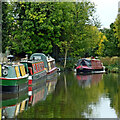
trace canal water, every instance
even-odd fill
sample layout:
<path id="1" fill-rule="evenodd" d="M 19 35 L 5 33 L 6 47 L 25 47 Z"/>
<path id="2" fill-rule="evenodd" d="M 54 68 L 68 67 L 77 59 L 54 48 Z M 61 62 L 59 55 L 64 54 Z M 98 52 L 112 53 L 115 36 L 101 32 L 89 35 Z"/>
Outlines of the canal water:
<path id="1" fill-rule="evenodd" d="M 118 118 L 120 115 L 120 108 L 119 104 L 120 92 L 120 83 L 118 80 L 118 74 L 112 74 L 114 73 L 108 74 L 103 74 L 83 75 L 77 75 L 73 72 L 70 72 L 66 73 L 60 73 L 57 75 L 57 79 L 52 81 L 52 80 L 48 82 L 46 86 L 47 88 L 47 93 L 45 99 L 37 102 L 37 103 L 30 107 L 25 111 L 18 115 L 18 118 Z"/>

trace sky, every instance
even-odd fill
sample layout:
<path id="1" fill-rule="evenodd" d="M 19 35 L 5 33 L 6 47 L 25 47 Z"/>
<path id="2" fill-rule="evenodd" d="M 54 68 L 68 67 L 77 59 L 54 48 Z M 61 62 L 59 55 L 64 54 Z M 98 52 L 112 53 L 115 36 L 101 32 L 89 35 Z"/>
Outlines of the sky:
<path id="1" fill-rule="evenodd" d="M 118 11 L 118 3 L 120 0 L 90 0 L 90 1 L 95 3 L 96 7 L 96 15 L 98 16 L 102 26 L 101 28 L 105 28 L 103 27 L 108 28 L 109 28 L 110 24 L 114 22 L 117 17 Z"/>

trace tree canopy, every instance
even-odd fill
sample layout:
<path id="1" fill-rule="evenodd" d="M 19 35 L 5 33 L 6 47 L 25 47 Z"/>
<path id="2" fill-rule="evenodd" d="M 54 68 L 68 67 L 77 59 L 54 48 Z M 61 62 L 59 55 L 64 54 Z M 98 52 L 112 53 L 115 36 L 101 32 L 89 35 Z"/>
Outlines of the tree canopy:
<path id="1" fill-rule="evenodd" d="M 72 2 L 36 2 L 38 3 L 30 2 L 18 2 L 2 3 L 3 9 L 3 13 L 2 17 L 3 21 L 2 25 L 3 31 L 3 52 L 5 52 L 5 50 L 9 48 L 11 52 L 11 54 L 13 54 L 17 56 L 22 56 L 26 54 L 32 55 L 30 54 L 37 52 L 41 52 L 47 54 L 51 54 L 54 58 L 63 57 L 66 59 L 69 55 L 69 57 L 73 57 L 77 56 L 84 57 L 87 53 L 89 56 L 102 55 L 100 56 L 109 55 L 113 55 L 115 54 L 111 54 L 111 47 L 115 48 L 118 43 L 117 41 L 118 37 L 117 34 L 114 34 L 114 31 L 118 31 L 118 20 L 114 23 L 115 27 L 113 29 L 113 27 L 109 30 L 102 30 L 102 34 L 98 29 L 99 26 L 100 28 L 100 22 L 99 22 L 94 14 L 96 11 L 94 3 L 84 1 L 76 3 Z M 111 38 L 108 31 L 110 31 L 113 33 Z M 115 44 L 110 46 L 109 45 L 110 41 L 111 42 Z M 63 65 L 66 66 L 66 60 Z"/>

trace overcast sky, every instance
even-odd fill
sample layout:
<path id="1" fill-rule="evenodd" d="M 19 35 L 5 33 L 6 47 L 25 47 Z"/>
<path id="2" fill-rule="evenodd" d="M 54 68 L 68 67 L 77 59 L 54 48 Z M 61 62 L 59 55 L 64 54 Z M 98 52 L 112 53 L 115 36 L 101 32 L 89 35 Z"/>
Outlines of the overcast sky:
<path id="1" fill-rule="evenodd" d="M 109 27 L 109 25 L 114 22 L 117 16 L 118 12 L 118 3 L 120 0 L 90 0 L 90 1 L 95 3 L 96 4 L 97 12 L 96 12 L 99 17 L 100 21 L 102 25 L 102 27 L 110 28 Z"/>

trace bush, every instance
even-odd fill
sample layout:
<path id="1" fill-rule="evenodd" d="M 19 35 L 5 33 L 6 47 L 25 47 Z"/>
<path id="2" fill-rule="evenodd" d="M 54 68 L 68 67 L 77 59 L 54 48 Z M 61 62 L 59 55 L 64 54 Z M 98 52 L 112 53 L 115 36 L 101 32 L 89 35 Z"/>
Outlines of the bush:
<path id="1" fill-rule="evenodd" d="M 120 63 L 120 57 L 115 56 L 113 57 L 101 57 L 100 59 L 103 64 L 106 68 L 106 71 L 113 72 L 117 72 L 118 74 L 119 70 L 120 65 L 119 67 Z"/>
<path id="2" fill-rule="evenodd" d="M 118 66 L 118 62 L 120 58 L 116 56 L 114 57 L 109 58 L 111 57 L 101 57 L 100 59 L 104 66 L 112 66 L 110 65 L 114 66 Z"/>

